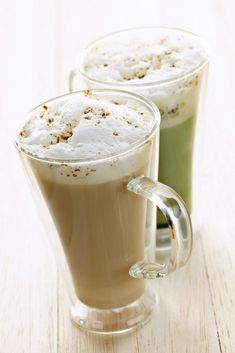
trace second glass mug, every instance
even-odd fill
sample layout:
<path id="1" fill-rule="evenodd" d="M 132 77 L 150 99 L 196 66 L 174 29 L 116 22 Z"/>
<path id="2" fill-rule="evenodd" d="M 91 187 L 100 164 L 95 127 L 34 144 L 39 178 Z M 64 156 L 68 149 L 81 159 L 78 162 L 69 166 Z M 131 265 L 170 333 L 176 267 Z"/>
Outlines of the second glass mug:
<path id="1" fill-rule="evenodd" d="M 156 181 L 159 137 L 160 114 L 155 104 L 144 97 L 118 90 L 94 90 L 89 93 L 94 97 L 137 104 L 150 111 L 154 124 L 146 137 L 132 144 L 124 151 L 93 160 L 72 160 L 44 159 L 28 153 L 17 138 L 15 144 L 32 186 L 35 195 L 43 209 L 44 217 L 58 264 L 64 275 L 72 303 L 71 315 L 74 322 L 81 327 L 90 331 L 101 333 L 118 332 L 130 330 L 148 319 L 155 304 L 155 293 L 150 289 L 145 280 L 165 276 L 183 266 L 190 256 L 192 245 L 192 230 L 190 218 L 184 203 L 177 193 L 167 186 Z M 171 240 L 171 249 L 169 262 L 161 264 L 155 257 L 156 205 L 160 208 L 165 216 L 169 227 Z M 83 185 L 78 175 L 65 183 L 61 178 L 61 170 L 65 173 L 92 167 L 95 171 L 104 170 L 104 180 Z M 40 105 L 49 105 L 85 93 L 82 91 L 58 97 Z M 30 111 L 29 115 L 37 113 L 38 107 Z M 112 164 L 118 173 L 112 171 Z"/>
<path id="2" fill-rule="evenodd" d="M 208 62 L 207 46 L 203 39 L 192 33 L 180 29 L 156 26 L 152 27 L 135 28 L 112 33 L 106 35 L 90 43 L 79 56 L 77 66 L 70 72 L 69 81 L 69 91 L 71 92 L 75 90 L 76 77 L 82 77 L 88 88 L 117 89 L 123 89 L 135 93 L 140 94 L 152 100 L 160 109 L 162 118 L 160 132 L 160 150 L 159 159 L 155 162 L 159 164 L 159 180 L 175 189 L 184 200 L 190 213 L 192 212 L 192 177 L 193 155 L 195 128 L 198 112 L 200 105 L 200 97 L 205 86 L 205 81 L 207 76 Z M 184 36 L 193 43 L 197 43 L 204 51 L 204 56 L 200 64 L 188 72 L 159 81 L 142 82 L 141 79 L 132 82 L 127 80 L 121 81 L 109 80 L 109 76 L 105 74 L 102 80 L 98 74 L 100 70 L 106 70 L 101 64 L 103 59 L 100 59 L 100 68 L 93 76 L 86 72 L 87 59 L 97 47 L 104 47 L 104 52 L 109 45 L 112 46 L 119 43 L 133 43 L 138 39 L 140 42 L 146 38 L 158 37 L 159 33 L 163 33 L 163 37 L 171 36 L 176 34 Z M 157 225 L 161 232 L 161 237 L 158 239 L 159 245 L 167 246 L 167 240 L 164 236 L 168 236 L 167 223 L 161 213 L 158 213 Z"/>

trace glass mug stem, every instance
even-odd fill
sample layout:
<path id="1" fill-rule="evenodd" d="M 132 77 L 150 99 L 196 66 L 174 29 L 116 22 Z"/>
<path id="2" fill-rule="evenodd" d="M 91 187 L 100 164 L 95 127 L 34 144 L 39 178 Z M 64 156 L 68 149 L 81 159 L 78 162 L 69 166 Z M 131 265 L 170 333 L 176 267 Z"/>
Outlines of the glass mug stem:
<path id="1" fill-rule="evenodd" d="M 165 217 L 170 230 L 171 246 L 171 253 L 168 263 L 162 264 L 141 261 L 135 264 L 130 268 L 129 273 L 132 277 L 139 279 L 154 279 L 165 276 L 181 267 L 186 263 L 190 256 L 192 248 L 192 226 L 189 214 L 183 200 L 181 198 L 173 189 L 159 182 L 154 181 L 149 178 L 141 176 L 130 181 L 127 186 L 128 190 L 144 197 L 153 202 L 161 210 Z"/>

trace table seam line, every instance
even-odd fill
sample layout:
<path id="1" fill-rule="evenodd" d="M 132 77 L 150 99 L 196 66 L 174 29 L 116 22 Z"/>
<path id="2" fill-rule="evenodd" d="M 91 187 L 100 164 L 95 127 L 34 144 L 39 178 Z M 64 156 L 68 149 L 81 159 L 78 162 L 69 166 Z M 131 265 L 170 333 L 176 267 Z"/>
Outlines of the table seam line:
<path id="1" fill-rule="evenodd" d="M 216 327 L 217 338 L 219 346 L 220 353 L 224 353 L 222 348 L 220 336 L 218 328 L 218 324 L 216 315 L 214 301 L 213 302 L 213 297 L 210 284 L 210 279 L 207 267 L 207 265 L 204 250 L 203 244 L 201 238 L 201 245 L 203 257 L 204 266 L 205 270 L 206 277 L 209 289 L 209 294 L 210 296 L 213 313 L 214 318 Z"/>

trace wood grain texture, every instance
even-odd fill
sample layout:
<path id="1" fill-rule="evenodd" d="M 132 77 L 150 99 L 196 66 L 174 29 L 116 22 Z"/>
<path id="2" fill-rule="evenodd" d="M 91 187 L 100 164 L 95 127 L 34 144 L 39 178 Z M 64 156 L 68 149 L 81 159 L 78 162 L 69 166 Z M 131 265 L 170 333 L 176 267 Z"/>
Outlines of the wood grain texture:
<path id="1" fill-rule="evenodd" d="M 43 100 L 56 94 L 55 89 L 55 51 L 54 38 L 55 34 L 54 15 L 54 2 L 28 1 L 1 1 L 0 12 L 0 21 L 1 25 L 0 36 L 1 49 L 0 70 L 0 103 L 1 139 L 0 158 L 1 162 L 0 175 L 0 195 L 2 200 L 0 208 L 0 351 L 7 353 L 19 352 L 23 353 L 56 352 L 57 348 L 57 273 L 54 261 L 48 248 L 41 239 L 43 233 L 36 213 L 31 195 L 13 146 L 12 136 L 26 111 Z"/>
<path id="2" fill-rule="evenodd" d="M 235 164 L 234 160 L 235 146 L 234 132 L 235 100 L 235 47 L 230 43 L 235 33 L 234 13 L 235 7 L 233 0 L 200 0 L 196 2 L 185 0 L 140 0 L 120 2 L 103 0 L 95 1 L 60 0 L 54 1 L 24 0 L 20 2 L 3 0 L 0 7 L 0 41 L 1 45 L 0 68 L 0 120 L 7 126 L 1 142 L 0 194 L 2 202 L 0 208 L 0 353 L 36 353 L 40 352 L 57 353 L 233 353 L 235 349 L 235 200 L 234 196 Z M 194 210 L 195 238 L 193 254 L 187 266 L 176 274 L 152 283 L 159 297 L 159 305 L 151 321 L 145 326 L 130 334 L 105 337 L 97 336 L 80 331 L 69 320 L 69 303 L 63 283 L 57 271 L 49 246 L 43 239 L 44 235 L 24 176 L 9 136 L 22 119 L 24 112 L 45 99 L 67 91 L 67 75 L 73 65 L 77 52 L 90 41 L 108 32 L 125 28 L 145 25 L 164 25 L 181 27 L 198 33 L 207 39 L 210 46 L 211 58 L 207 99 L 204 112 L 198 122 L 195 154 L 194 177 Z"/>
<path id="3" fill-rule="evenodd" d="M 133 333 L 120 336 L 102 337 L 98 337 L 92 334 L 80 332 L 71 322 L 68 315 L 69 305 L 65 298 L 65 291 L 62 285 L 60 289 L 60 309 L 60 315 L 59 336 L 64 338 L 60 341 L 59 353 L 66 352 L 143 352 L 149 353 L 156 352 L 162 353 L 169 352 L 175 353 L 182 352 L 189 352 L 196 353 L 201 352 L 216 353 L 220 353 L 218 342 L 216 324 L 211 299 L 205 267 L 204 259 L 200 243 L 200 235 L 199 233 L 195 243 L 193 254 L 189 265 L 174 275 L 151 284 L 155 287 L 159 302 L 151 321 L 144 327 L 133 332 Z"/>

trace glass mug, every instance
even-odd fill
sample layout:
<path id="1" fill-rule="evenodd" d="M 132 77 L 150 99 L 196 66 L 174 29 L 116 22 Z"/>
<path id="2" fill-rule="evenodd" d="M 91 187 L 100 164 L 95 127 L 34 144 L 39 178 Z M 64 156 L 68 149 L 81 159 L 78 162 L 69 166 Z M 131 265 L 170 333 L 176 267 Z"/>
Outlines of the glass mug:
<path id="1" fill-rule="evenodd" d="M 164 27 L 147 27 L 124 30 L 106 35 L 90 43 L 79 57 L 77 66 L 70 72 L 69 81 L 69 92 L 76 90 L 75 79 L 78 73 L 83 78 L 88 88 L 94 89 L 98 88 L 107 89 L 123 89 L 135 93 L 143 95 L 153 101 L 158 107 L 161 113 L 160 140 L 160 147 L 159 160 L 155 161 L 159 164 L 159 181 L 172 187 L 182 197 L 186 204 L 190 213 L 192 210 L 192 173 L 195 126 L 200 105 L 200 98 L 207 75 L 208 63 L 207 46 L 203 39 L 192 33 L 179 29 Z M 100 70 L 105 71 L 105 67 L 101 66 L 102 58 L 100 60 L 100 68 L 96 71 L 98 77 L 95 77 L 94 71 L 92 78 L 86 71 L 87 59 L 98 46 L 112 46 L 118 43 L 130 43 L 137 40 L 145 42 L 146 38 L 153 38 L 158 35 L 162 33 L 163 37 L 170 36 L 177 34 L 184 36 L 193 43 L 197 43 L 204 51 L 204 56 L 200 64 L 188 72 L 171 78 L 155 82 L 141 82 L 141 79 L 133 81 L 109 81 L 106 74 L 106 80 L 102 80 L 98 75 Z M 166 220 L 162 213 L 158 213 L 157 227 L 162 229 L 162 237 L 164 234 L 164 230 L 167 226 Z"/>
<path id="2" fill-rule="evenodd" d="M 154 123 L 146 137 L 132 144 L 122 152 L 91 160 L 62 160 L 38 157 L 27 152 L 17 137 L 15 144 L 39 205 L 58 264 L 64 276 L 72 306 L 71 311 L 72 320 L 79 326 L 90 331 L 102 333 L 119 332 L 131 329 L 147 320 L 155 305 L 155 296 L 146 280 L 165 276 L 183 266 L 189 259 L 192 247 L 192 230 L 190 218 L 184 203 L 177 193 L 169 187 L 156 181 L 159 137 L 160 114 L 155 104 L 143 97 L 123 91 L 113 90 L 95 90 L 89 93 L 94 97 L 137 104 L 150 112 Z M 156 205 L 160 208 L 165 216 L 170 231 L 171 241 L 171 249 L 169 261 L 161 264 L 155 257 Z M 74 173 L 78 170 L 95 170 L 101 174 L 90 183 L 79 177 L 79 173 L 73 178 L 63 178 L 60 174 Z M 81 91 L 55 98 L 41 105 L 46 105 L 85 93 Z M 29 117 L 38 111 L 39 106 L 29 112 Z"/>

